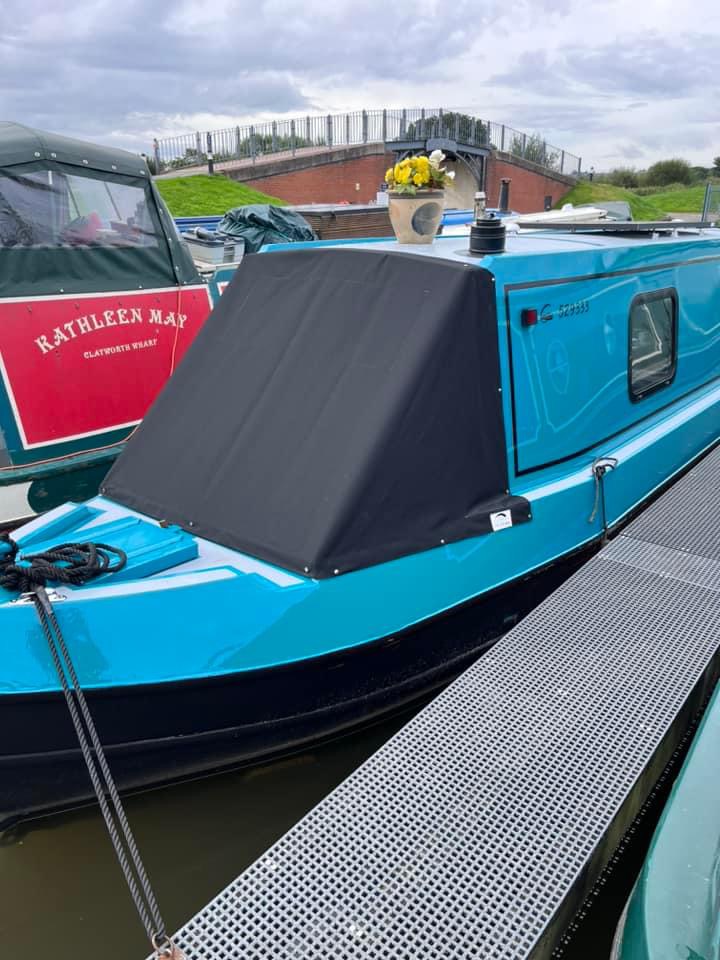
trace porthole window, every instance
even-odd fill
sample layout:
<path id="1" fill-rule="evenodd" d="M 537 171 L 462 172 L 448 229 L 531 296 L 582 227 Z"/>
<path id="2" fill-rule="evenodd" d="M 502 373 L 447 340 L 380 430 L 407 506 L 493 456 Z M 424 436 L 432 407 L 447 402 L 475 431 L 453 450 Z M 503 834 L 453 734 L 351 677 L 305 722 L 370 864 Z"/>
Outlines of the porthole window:
<path id="1" fill-rule="evenodd" d="M 677 358 L 677 295 L 674 289 L 665 289 L 635 297 L 631 303 L 629 325 L 629 387 L 631 398 L 636 401 L 671 382 L 675 374 Z"/>

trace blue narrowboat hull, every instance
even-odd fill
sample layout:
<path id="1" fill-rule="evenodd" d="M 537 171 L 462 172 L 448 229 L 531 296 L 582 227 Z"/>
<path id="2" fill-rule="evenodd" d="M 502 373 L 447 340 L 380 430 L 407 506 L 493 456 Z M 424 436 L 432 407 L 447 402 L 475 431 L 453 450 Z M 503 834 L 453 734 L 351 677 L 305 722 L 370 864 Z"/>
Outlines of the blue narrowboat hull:
<path id="1" fill-rule="evenodd" d="M 589 556 L 589 547 L 535 574 L 424 623 L 391 636 L 308 660 L 209 678 L 89 690 L 86 696 L 120 790 L 132 792 L 286 755 L 412 707 L 445 686 L 569 576 Z M 0 831 L 20 819 L 94 802 L 94 795 L 62 695 L 57 691 L 38 695 L 6 695 L 0 703 Z"/>
<path id="2" fill-rule="evenodd" d="M 109 497 L 57 508 L 16 532 L 21 549 L 31 554 L 61 542 L 102 541 L 128 553 L 126 569 L 77 589 L 60 588 L 56 612 L 121 788 L 137 789 L 286 752 L 405 707 L 441 687 L 566 576 L 611 528 L 616 528 L 720 438 L 720 331 L 715 320 L 720 303 L 718 240 L 661 241 L 651 247 L 606 244 L 535 236 L 520 241 L 523 252 L 482 260 L 482 268 L 492 268 L 500 386 L 492 392 L 501 399 L 508 494 L 529 504 L 528 521 L 435 545 L 323 578 L 197 534 L 191 521 L 180 528 Z M 5 649 L 0 694 L 0 823 L 87 800 L 91 796 L 33 605 L 0 597 L 0 625 Z M 641 397 L 629 397 L 628 310 L 639 294 L 676 288 L 680 314 L 674 371 L 655 392 Z M 447 238 L 414 256 L 456 255 L 457 238 Z M 616 465 L 599 484 L 592 467 L 597 458 L 610 458 Z M 360 364 L 363 377 L 383 364 Z M 217 311 L 227 309 L 235 284 Z"/>
<path id="3" fill-rule="evenodd" d="M 195 664 L 188 664 L 189 645 L 202 652 L 201 610 L 194 608 L 195 625 L 176 609 L 162 626 L 162 605 L 144 610 L 150 622 L 139 646 L 120 623 L 113 631 L 95 621 L 56 605 L 61 626 L 74 628 L 69 647 L 75 658 L 88 643 L 95 680 L 85 692 L 121 791 L 136 791 L 292 753 L 410 707 L 441 689 L 578 568 L 599 547 L 601 531 L 596 531 L 581 545 L 433 616 L 361 644 L 347 626 L 345 638 L 319 634 L 309 646 L 323 652 L 293 659 L 276 648 L 276 663 L 248 662 L 248 669 L 210 673 L 208 665 L 234 646 L 230 637 L 213 637 L 217 645 Z M 94 801 L 93 793 L 61 693 L 56 688 L 47 651 L 42 652 L 32 604 L 23 604 L 14 611 L 38 635 L 27 651 L 34 663 L 43 663 L 43 675 L 31 679 L 35 692 L 14 692 L 6 687 L 0 700 L 0 830 L 19 820 Z M 124 683 L 103 683 L 103 666 L 118 676 L 118 660 L 105 659 L 126 645 Z M 147 649 L 165 629 L 168 641 L 159 657 Z M 613 524 L 618 530 L 645 504 L 640 501 Z M 496 554 L 484 570 L 502 563 L 502 554 Z M 190 676 L 177 676 L 180 663 Z M 389 626 L 393 619 L 384 615 L 379 618 Z M 164 680 L 170 666 L 176 675 Z M 359 630 L 372 631 L 366 620 Z M 653 489 L 649 499 L 666 484 Z M 429 580 L 418 573 L 426 588 Z M 105 642 L 96 646 L 93 636 Z"/>

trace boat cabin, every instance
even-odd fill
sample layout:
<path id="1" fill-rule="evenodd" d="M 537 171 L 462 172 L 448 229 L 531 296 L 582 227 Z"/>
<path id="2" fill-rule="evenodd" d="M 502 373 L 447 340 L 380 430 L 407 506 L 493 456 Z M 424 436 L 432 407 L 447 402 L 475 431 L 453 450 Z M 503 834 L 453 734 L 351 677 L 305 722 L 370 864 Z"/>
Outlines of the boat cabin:
<path id="1" fill-rule="evenodd" d="M 211 309 L 211 299 L 180 239 L 142 157 L 5 122 L 0 129 L 0 526 L 69 499 L 91 495 L 127 437 L 167 379 Z"/>
<path id="2" fill-rule="evenodd" d="M 600 456 L 617 459 L 617 478 L 607 482 L 608 520 L 614 523 L 685 462 L 686 450 L 699 451 L 720 433 L 720 234 L 717 230 L 643 229 L 620 224 L 580 235 L 554 230 L 509 236 L 504 254 L 473 258 L 461 238 L 437 238 L 432 245 L 403 248 L 389 241 L 279 246 L 241 267 L 192 357 L 154 406 L 129 452 L 114 468 L 106 488 L 119 493 L 133 488 L 128 504 L 196 531 L 281 566 L 317 576 L 330 575 L 486 532 L 501 512 L 509 524 L 527 520 L 539 486 L 580 475 L 583 491 L 574 521 L 577 544 L 590 538 L 595 482 L 589 465 Z M 678 426 L 670 448 L 661 424 L 671 415 Z M 621 455 L 619 448 L 628 443 L 645 454 Z M 188 430 L 197 438 L 191 449 L 181 440 Z M 200 397 L 191 389 L 200 377 L 205 386 Z"/>

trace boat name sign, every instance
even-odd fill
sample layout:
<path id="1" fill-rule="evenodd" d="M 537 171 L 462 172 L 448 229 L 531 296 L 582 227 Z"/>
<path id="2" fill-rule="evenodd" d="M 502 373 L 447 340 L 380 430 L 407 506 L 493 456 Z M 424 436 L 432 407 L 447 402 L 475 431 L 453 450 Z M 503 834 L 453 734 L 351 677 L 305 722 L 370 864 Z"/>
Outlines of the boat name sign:
<path id="1" fill-rule="evenodd" d="M 0 371 L 23 449 L 78 439 L 137 424 L 185 352 L 210 311 L 209 291 L 205 285 L 161 290 L 73 295 L 22 300 L 0 300 L 0 325 L 3 331 Z M 102 376 L 98 376 L 98 364 L 102 364 Z"/>
<path id="2" fill-rule="evenodd" d="M 54 348 L 77 338 L 111 326 L 145 323 L 152 325 L 177 327 L 182 330 L 187 322 L 187 315 L 173 311 L 164 312 L 160 309 L 152 308 L 143 312 L 142 308 L 121 308 L 105 310 L 100 315 L 92 313 L 70 319 L 61 325 L 55 326 L 50 334 L 42 334 L 33 341 L 42 354 L 51 353 Z"/>

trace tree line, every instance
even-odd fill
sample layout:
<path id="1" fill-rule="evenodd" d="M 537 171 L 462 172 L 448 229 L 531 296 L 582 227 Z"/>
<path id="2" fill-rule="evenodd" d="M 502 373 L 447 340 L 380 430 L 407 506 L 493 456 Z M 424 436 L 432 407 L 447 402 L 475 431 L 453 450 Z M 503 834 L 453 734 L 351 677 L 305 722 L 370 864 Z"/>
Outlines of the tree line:
<path id="1" fill-rule="evenodd" d="M 680 158 L 674 158 L 658 161 L 646 169 L 637 169 L 633 167 L 616 167 L 607 172 L 594 174 L 594 181 L 604 182 L 634 190 L 645 190 L 649 192 L 672 185 L 682 185 L 689 186 L 720 176 L 720 156 L 714 158 L 712 166 L 691 165 L 688 161 Z"/>

